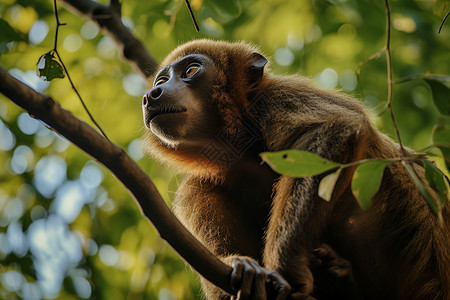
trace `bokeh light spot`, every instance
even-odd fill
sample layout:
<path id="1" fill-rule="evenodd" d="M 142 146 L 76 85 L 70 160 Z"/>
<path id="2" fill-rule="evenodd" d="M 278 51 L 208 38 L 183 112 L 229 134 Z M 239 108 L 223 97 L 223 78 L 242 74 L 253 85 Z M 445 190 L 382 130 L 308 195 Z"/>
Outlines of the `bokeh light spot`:
<path id="1" fill-rule="evenodd" d="M 167 288 L 163 288 L 159 291 L 158 298 L 160 300 L 176 300 L 177 298 L 175 293 L 171 290 Z"/>
<path id="2" fill-rule="evenodd" d="M 16 271 L 12 270 L 10 270 L 2 274 L 0 274 L 0 281 L 5 289 L 10 291 L 13 292 L 17 292 L 25 280 L 24 276 L 20 273 Z"/>
<path id="3" fill-rule="evenodd" d="M 88 188 L 93 189 L 99 186 L 103 180 L 103 172 L 101 168 L 93 162 L 91 161 L 87 163 L 86 164 L 81 171 L 80 176 L 80 180 L 83 185 Z"/>
<path id="4" fill-rule="evenodd" d="M 8 71 L 8 73 L 29 86 L 39 92 L 42 92 L 49 86 L 50 82 L 45 80 L 38 76 L 37 75 L 35 70 L 31 71 L 31 70 L 24 72 L 22 70 L 15 68 L 13 68 Z"/>
<path id="5" fill-rule="evenodd" d="M 0 120 L 0 150 L 7 151 L 11 150 L 15 145 L 16 141 L 16 139 L 14 135 L 4 123 Z"/>
<path id="6" fill-rule="evenodd" d="M 405 16 L 398 14 L 394 14 L 393 17 L 393 26 L 396 30 L 405 32 L 406 33 L 412 33 L 416 31 L 417 25 L 416 27 L 416 22 L 410 17 Z"/>
<path id="7" fill-rule="evenodd" d="M 18 222 L 11 222 L 8 227 L 6 237 L 11 251 L 17 255 L 18 257 L 22 257 L 27 253 L 28 249 L 28 244 L 24 233 L 23 232 L 22 227 L 22 223 Z"/>
<path id="8" fill-rule="evenodd" d="M 10 197 L 7 201 L 3 209 L 3 212 L 1 217 L 2 221 L 1 224 L 8 224 L 18 220 L 22 217 L 25 211 L 25 208 L 23 203 L 20 198 L 14 197 Z"/>
<path id="9" fill-rule="evenodd" d="M 88 299 L 91 295 L 92 289 L 90 283 L 85 278 L 80 276 L 75 276 L 77 277 L 73 278 L 73 282 L 74 288 L 76 292 L 80 297 L 84 299 Z"/>
<path id="10" fill-rule="evenodd" d="M 64 39 L 63 44 L 64 49 L 69 52 L 74 52 L 78 51 L 81 47 L 83 43 L 82 39 L 81 38 L 78 34 L 70 34 Z"/>
<path id="11" fill-rule="evenodd" d="M 97 53 L 102 57 L 106 59 L 113 59 L 115 56 L 117 52 L 116 51 L 116 46 L 113 41 L 108 37 L 106 36 L 102 38 L 101 39 L 97 45 Z"/>
<path id="12" fill-rule="evenodd" d="M 128 74 L 123 78 L 122 82 L 124 90 L 129 94 L 129 95 L 139 97 L 137 96 L 142 96 L 146 92 L 147 82 L 143 77 L 137 74 Z"/>
<path id="13" fill-rule="evenodd" d="M 88 22 L 84 23 L 80 30 L 80 32 L 81 36 L 87 40 L 91 40 L 95 38 L 98 35 L 99 31 L 98 26 L 92 21 L 86 21 Z"/>
<path id="14" fill-rule="evenodd" d="M 281 66 L 288 66 L 292 64 L 294 60 L 294 56 L 291 50 L 287 48 L 280 48 L 276 50 L 274 57 L 277 64 Z"/>
<path id="15" fill-rule="evenodd" d="M 128 146 L 128 152 L 133 159 L 137 161 L 143 158 L 144 156 L 144 149 L 143 144 L 141 139 L 137 138 L 138 139 L 134 139 Z"/>
<path id="16" fill-rule="evenodd" d="M 287 43 L 288 47 L 293 50 L 298 51 L 302 50 L 304 46 L 304 41 L 302 37 L 296 34 L 292 33 L 291 32 L 288 36 Z"/>
<path id="17" fill-rule="evenodd" d="M 28 113 L 21 113 L 18 118 L 17 122 L 18 122 L 19 129 L 25 134 L 30 135 L 35 134 L 39 128 L 40 124 L 38 120 L 31 118 Z"/>
<path id="18" fill-rule="evenodd" d="M 44 196 L 48 198 L 52 196 L 58 186 L 59 187 L 66 179 L 66 173 L 67 167 L 66 163 L 62 157 L 54 155 L 52 156 L 46 156 L 40 159 L 37 163 L 35 168 L 35 172 L 33 180 L 34 185 L 39 192 Z"/>
<path id="19" fill-rule="evenodd" d="M 110 245 L 102 245 L 100 248 L 99 253 L 99 257 L 103 264 L 107 266 L 112 266 L 116 265 L 119 259 L 119 254 L 117 250 L 113 247 Z"/>
<path id="20" fill-rule="evenodd" d="M 48 25 L 45 21 L 41 20 L 37 20 L 33 25 L 31 28 L 28 36 L 30 44 L 35 45 L 37 45 L 41 43 L 46 37 L 49 31 L 49 29 Z"/>
<path id="21" fill-rule="evenodd" d="M 334 69 L 330 68 L 326 68 L 317 76 L 317 80 L 320 86 L 324 87 L 325 88 L 333 88 L 337 86 L 338 80 L 338 75 L 336 71 Z"/>
<path id="22" fill-rule="evenodd" d="M 54 141 L 56 134 L 54 134 L 54 132 L 43 126 L 41 126 L 38 130 L 34 136 L 34 142 L 39 148 L 43 148 L 47 147 Z"/>
<path id="23" fill-rule="evenodd" d="M 13 156 L 11 160 L 11 167 L 13 171 L 17 174 L 22 174 L 27 171 L 31 170 L 32 167 L 34 163 L 34 156 L 33 152 L 28 146 L 22 145 L 15 149 Z"/>
<path id="24" fill-rule="evenodd" d="M 87 195 L 84 188 L 79 181 L 68 181 L 61 186 L 56 192 L 56 196 L 52 205 L 52 211 L 55 211 L 58 215 L 62 217 L 65 222 L 69 224 L 73 222 L 79 214 L 81 210 L 87 199 Z"/>

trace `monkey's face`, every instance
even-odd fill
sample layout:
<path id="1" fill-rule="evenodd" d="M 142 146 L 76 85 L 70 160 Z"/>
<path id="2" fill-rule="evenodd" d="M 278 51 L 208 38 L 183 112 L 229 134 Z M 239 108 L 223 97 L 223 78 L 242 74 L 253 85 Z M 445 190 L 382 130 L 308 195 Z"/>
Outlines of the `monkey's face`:
<path id="1" fill-rule="evenodd" d="M 201 143 L 210 136 L 214 134 L 211 130 L 218 117 L 213 115 L 208 107 L 208 100 L 215 75 L 213 63 L 207 56 L 196 54 L 192 54 L 186 56 L 179 60 L 162 68 L 156 76 L 153 84 L 153 88 L 146 93 L 143 98 L 143 113 L 144 123 L 147 129 L 168 147 L 175 148 L 179 146 L 196 144 Z"/>

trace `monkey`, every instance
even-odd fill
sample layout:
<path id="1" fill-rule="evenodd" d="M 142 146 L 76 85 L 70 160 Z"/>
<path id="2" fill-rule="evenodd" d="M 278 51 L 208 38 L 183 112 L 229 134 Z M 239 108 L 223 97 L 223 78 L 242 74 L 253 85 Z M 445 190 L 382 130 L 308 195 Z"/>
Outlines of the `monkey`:
<path id="1" fill-rule="evenodd" d="M 440 225 L 400 161 L 392 163 L 385 168 L 380 188 L 373 198 L 371 207 L 365 211 L 361 209 L 351 191 L 351 179 L 356 166 L 343 169 L 336 184 L 330 201 L 326 202 L 318 196 L 318 184 L 325 174 L 303 178 L 295 178 L 278 174 L 261 162 L 260 152 L 290 149 L 308 151 L 339 163 L 347 163 L 365 159 L 390 159 L 414 154 L 412 150 L 404 150 L 392 139 L 375 128 L 369 112 L 357 99 L 336 90 L 319 88 L 308 78 L 298 75 L 276 75 L 271 72 L 267 60 L 256 47 L 247 43 L 204 40 L 195 40 L 177 47 L 167 56 L 151 80 L 153 86 L 144 96 L 142 102 L 146 150 L 154 157 L 185 174 L 173 202 L 173 210 L 183 223 L 204 245 L 233 269 L 230 280 L 236 295 L 229 295 L 202 278 L 202 286 L 207 299 L 305 299 L 312 296 L 322 297 L 320 286 L 327 277 L 317 281 L 314 260 L 335 261 L 322 254 L 314 257 L 314 250 L 324 243 L 331 247 L 332 257 L 342 258 L 351 266 L 343 268 L 345 275 L 351 268 L 351 278 L 356 288 L 341 299 L 450 299 L 450 209 L 447 201 L 442 210 L 444 223 Z M 424 177 L 422 165 L 412 163 L 418 175 Z"/>

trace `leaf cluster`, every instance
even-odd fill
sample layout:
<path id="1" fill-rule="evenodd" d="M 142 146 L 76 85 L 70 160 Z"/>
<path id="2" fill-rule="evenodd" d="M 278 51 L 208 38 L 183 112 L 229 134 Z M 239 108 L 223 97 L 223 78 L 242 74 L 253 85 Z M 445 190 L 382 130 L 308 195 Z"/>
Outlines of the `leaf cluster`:
<path id="1" fill-rule="evenodd" d="M 274 170 L 279 173 L 293 177 L 310 177 L 326 173 L 321 179 L 318 190 L 318 194 L 324 201 L 330 201 L 336 184 L 343 169 L 355 166 L 357 166 L 352 176 L 351 187 L 353 195 L 363 210 L 367 210 L 371 207 L 372 199 L 376 194 L 380 188 L 385 168 L 391 163 L 400 162 L 405 166 L 412 179 L 434 214 L 438 217 L 442 224 L 442 208 L 445 203 L 450 200 L 450 181 L 446 174 L 426 157 L 419 157 L 411 159 L 411 157 L 388 159 L 366 159 L 345 164 L 334 162 L 310 152 L 298 150 L 285 150 L 277 152 L 266 152 L 261 154 L 261 158 Z M 425 168 L 426 181 L 423 181 L 416 173 L 411 163 L 412 161 L 423 164 Z"/>

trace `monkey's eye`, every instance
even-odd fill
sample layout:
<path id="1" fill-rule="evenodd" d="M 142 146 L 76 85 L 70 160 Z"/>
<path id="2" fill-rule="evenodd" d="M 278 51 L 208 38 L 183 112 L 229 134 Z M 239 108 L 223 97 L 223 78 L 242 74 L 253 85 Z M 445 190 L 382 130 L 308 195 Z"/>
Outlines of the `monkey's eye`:
<path id="1" fill-rule="evenodd" d="M 200 69 L 200 65 L 195 63 L 196 64 L 193 64 L 189 65 L 184 74 L 184 78 L 189 78 L 195 74 Z"/>
<path id="2" fill-rule="evenodd" d="M 154 84 L 154 86 L 157 86 L 165 83 L 166 81 L 167 83 L 167 79 L 165 78 L 161 78 L 157 80 Z"/>

